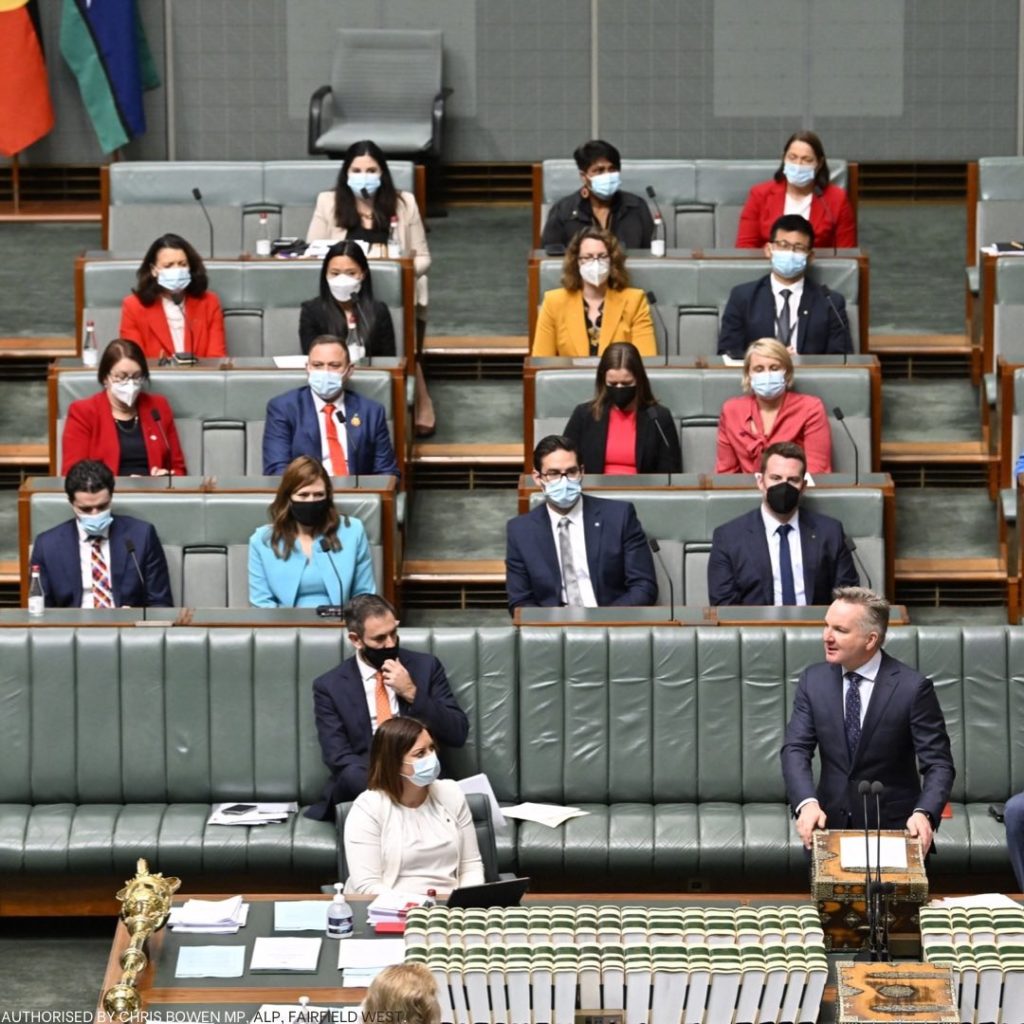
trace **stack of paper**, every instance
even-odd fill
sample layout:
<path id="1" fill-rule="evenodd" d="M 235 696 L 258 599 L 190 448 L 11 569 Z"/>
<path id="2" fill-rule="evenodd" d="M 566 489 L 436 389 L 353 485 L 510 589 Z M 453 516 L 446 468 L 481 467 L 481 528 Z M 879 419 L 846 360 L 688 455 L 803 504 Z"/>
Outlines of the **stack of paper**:
<path id="1" fill-rule="evenodd" d="M 182 933 L 235 934 L 246 924 L 249 905 L 243 902 L 242 896 L 238 895 L 219 901 L 189 899 L 180 907 L 172 908 L 167 921 L 173 931 Z"/>
<path id="2" fill-rule="evenodd" d="M 282 938 L 258 937 L 255 941 L 249 972 L 267 972 L 316 973 L 322 942 L 321 938 Z"/>
<path id="3" fill-rule="evenodd" d="M 245 946 L 185 946 L 180 949 L 175 974 L 176 978 L 234 978 L 243 977 Z"/>
<path id="4" fill-rule="evenodd" d="M 575 807 L 529 802 L 525 802 L 515 806 L 503 808 L 503 813 L 506 818 L 515 818 L 535 822 L 551 828 L 557 827 L 570 819 L 590 813 Z"/>
<path id="5" fill-rule="evenodd" d="M 367 909 L 367 917 L 370 924 L 374 925 L 379 923 L 404 921 L 409 909 L 422 905 L 427 899 L 426 895 L 409 892 L 393 891 L 387 891 L 378 895 L 369 905 Z"/>
<path id="6" fill-rule="evenodd" d="M 382 970 L 389 966 L 403 963 L 405 958 L 405 939 L 373 939 L 367 940 L 352 939 L 339 943 L 338 969 L 343 971 L 342 987 L 366 988 Z"/>
<path id="7" fill-rule="evenodd" d="M 269 823 L 285 821 L 289 814 L 297 813 L 298 807 L 297 802 L 253 802 L 249 803 L 233 802 L 213 804 L 211 814 L 206 823 L 212 825 L 265 825 Z"/>

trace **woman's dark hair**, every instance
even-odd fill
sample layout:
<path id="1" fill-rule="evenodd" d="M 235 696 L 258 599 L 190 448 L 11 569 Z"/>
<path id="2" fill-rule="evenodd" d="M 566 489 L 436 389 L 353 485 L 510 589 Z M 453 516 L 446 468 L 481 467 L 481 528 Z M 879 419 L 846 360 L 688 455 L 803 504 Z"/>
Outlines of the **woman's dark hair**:
<path id="1" fill-rule="evenodd" d="M 348 320 L 330 291 L 327 273 L 331 260 L 340 256 L 348 257 L 358 265 L 364 276 L 359 292 L 354 301 L 361 336 L 365 339 L 373 338 L 377 318 L 370 267 L 364 249 L 356 241 L 343 240 L 333 244 L 323 259 L 319 281 L 319 295 L 325 315 L 327 333 L 346 340 L 348 335 Z"/>
<path id="2" fill-rule="evenodd" d="M 595 396 L 591 404 L 591 411 L 594 419 L 599 421 L 604 415 L 608 402 L 605 380 L 608 371 L 614 369 L 626 370 L 635 377 L 637 390 L 636 396 L 637 410 L 656 405 L 641 355 L 635 346 L 629 342 L 616 342 L 609 345 L 602 354 L 597 367 L 596 376 Z"/>
<path id="3" fill-rule="evenodd" d="M 295 491 L 321 481 L 325 487 L 328 507 L 320 533 L 327 541 L 332 551 L 341 550 L 341 544 L 337 536 L 340 518 L 335 506 L 331 479 L 320 462 L 308 456 L 299 456 L 286 467 L 274 499 L 269 508 L 271 523 L 270 545 L 276 556 L 286 560 L 293 550 L 298 532 L 298 527 L 291 511 L 291 499 Z"/>
<path id="4" fill-rule="evenodd" d="M 374 229 L 388 231 L 391 219 L 396 214 L 399 195 L 396 189 L 383 151 L 372 140 L 362 140 L 351 145 L 344 155 L 335 188 L 335 219 L 337 226 L 349 231 L 361 227 L 361 220 L 356 205 L 355 197 L 348 185 L 347 178 L 352 163 L 359 156 L 369 156 L 380 166 L 381 182 L 379 190 L 372 198 Z"/>
<path id="5" fill-rule="evenodd" d="M 790 136 L 783 149 L 779 166 L 773 177 L 776 182 L 781 182 L 785 180 L 784 167 L 786 153 L 794 142 L 803 142 L 811 147 L 818 162 L 818 167 L 814 182 L 815 187 L 822 192 L 828 187 L 830 180 L 829 171 L 823 145 L 819 136 L 812 131 L 797 131 Z"/>
<path id="6" fill-rule="evenodd" d="M 150 381 L 150 374 L 146 357 L 140 346 L 132 340 L 118 338 L 111 341 L 106 347 L 99 361 L 97 369 L 97 379 L 103 386 L 114 365 L 122 359 L 129 359 L 137 364 L 146 383 Z"/>
<path id="7" fill-rule="evenodd" d="M 395 803 L 401 802 L 402 784 L 401 764 L 406 754 L 414 747 L 421 731 L 429 731 L 425 725 L 415 718 L 404 716 L 396 716 L 380 724 L 374 734 L 371 746 L 367 789 L 384 791 Z"/>
<path id="8" fill-rule="evenodd" d="M 203 295 L 208 289 L 208 278 L 203 260 L 195 248 L 186 240 L 177 234 L 167 233 L 157 238 L 148 249 L 137 272 L 136 286 L 134 292 L 144 306 L 151 306 L 160 295 L 161 289 L 152 271 L 159 252 L 164 249 L 177 249 L 186 253 L 191 280 L 185 291 L 186 295 L 197 298 Z"/>
<path id="9" fill-rule="evenodd" d="M 567 291 L 581 291 L 583 283 L 579 268 L 579 255 L 582 242 L 588 239 L 593 239 L 604 243 L 609 259 L 609 276 L 606 283 L 610 290 L 619 291 L 629 287 L 629 276 L 626 267 L 626 255 L 616 236 L 611 232 L 596 226 L 581 229 L 571 240 L 567 247 L 563 261 L 561 284 Z"/>
<path id="10" fill-rule="evenodd" d="M 579 171 L 584 173 L 599 160 L 603 158 L 618 170 L 621 170 L 621 157 L 617 148 L 604 140 L 590 140 L 577 148 L 574 152 L 573 156 Z"/>

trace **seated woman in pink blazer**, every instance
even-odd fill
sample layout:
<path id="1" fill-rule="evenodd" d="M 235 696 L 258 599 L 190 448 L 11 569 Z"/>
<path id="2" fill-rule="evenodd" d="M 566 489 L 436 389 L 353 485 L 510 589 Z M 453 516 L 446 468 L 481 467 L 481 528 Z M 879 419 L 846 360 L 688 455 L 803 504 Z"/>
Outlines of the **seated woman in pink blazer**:
<path id="1" fill-rule="evenodd" d="M 226 357 L 224 321 L 220 303 L 216 294 L 209 290 L 206 272 L 202 259 L 192 245 L 180 236 L 169 233 L 154 240 L 137 271 L 137 284 L 132 293 L 123 300 L 119 332 L 121 337 L 136 342 L 149 359 L 171 359 L 177 352 L 202 358 Z"/>
<path id="2" fill-rule="evenodd" d="M 760 470 L 762 452 L 770 445 L 781 442 L 795 442 L 803 448 L 807 457 L 807 472 L 811 474 L 831 473 L 831 436 L 825 408 L 820 398 L 792 391 L 793 365 L 789 350 L 775 339 L 767 338 L 753 342 L 747 349 L 743 369 L 743 395 L 727 399 L 720 413 L 715 473 L 754 473 Z"/>
<path id="3" fill-rule="evenodd" d="M 830 182 L 828 167 L 822 142 L 814 132 L 801 131 L 793 134 L 786 144 L 779 167 L 772 179 L 752 186 L 740 216 L 736 241 L 737 248 L 761 248 L 771 239 L 771 228 L 776 219 L 784 214 L 799 214 L 812 223 L 817 249 L 857 247 L 857 228 L 853 212 L 844 189 Z"/>

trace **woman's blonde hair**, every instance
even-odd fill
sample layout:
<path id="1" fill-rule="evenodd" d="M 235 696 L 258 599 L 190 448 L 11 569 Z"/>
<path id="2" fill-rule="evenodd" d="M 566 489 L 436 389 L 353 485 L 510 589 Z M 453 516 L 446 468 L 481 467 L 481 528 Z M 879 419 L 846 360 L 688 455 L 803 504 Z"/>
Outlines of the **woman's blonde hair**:
<path id="1" fill-rule="evenodd" d="M 785 380 L 787 391 L 792 385 L 794 369 L 790 352 L 784 345 L 774 338 L 762 338 L 751 343 L 747 348 L 743 365 L 742 387 L 745 393 L 751 393 L 750 367 L 755 355 L 764 356 L 782 364 L 785 374 Z"/>
<path id="2" fill-rule="evenodd" d="M 629 286 L 629 277 L 626 268 L 626 256 L 616 236 L 610 232 L 598 227 L 588 227 L 578 232 L 569 243 L 564 257 L 561 284 L 567 291 L 581 291 L 583 286 L 579 268 L 579 254 L 582 241 L 589 239 L 597 240 L 604 244 L 608 253 L 610 266 L 607 282 L 609 289 L 619 291 Z"/>
<path id="3" fill-rule="evenodd" d="M 422 964 L 400 964 L 386 968 L 378 974 L 368 989 L 362 1008 L 366 1019 L 391 1020 L 400 1021 L 404 1024 L 440 1024 L 441 1012 L 437 997 L 436 982 L 431 972 Z"/>

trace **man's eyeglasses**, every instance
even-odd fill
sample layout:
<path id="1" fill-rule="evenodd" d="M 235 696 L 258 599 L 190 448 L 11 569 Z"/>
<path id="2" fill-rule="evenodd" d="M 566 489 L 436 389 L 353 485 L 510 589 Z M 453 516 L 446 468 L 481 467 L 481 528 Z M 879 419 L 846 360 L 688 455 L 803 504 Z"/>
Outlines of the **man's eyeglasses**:
<path id="1" fill-rule="evenodd" d="M 545 471 L 538 474 L 545 483 L 554 483 L 563 477 L 572 482 L 578 481 L 582 477 L 582 472 L 579 467 L 575 467 L 563 472 L 552 470 Z"/>
<path id="2" fill-rule="evenodd" d="M 791 243 L 787 241 L 778 240 L 771 243 L 772 247 L 781 251 L 792 251 L 801 254 L 808 254 L 811 250 L 810 246 L 800 243 Z"/>

